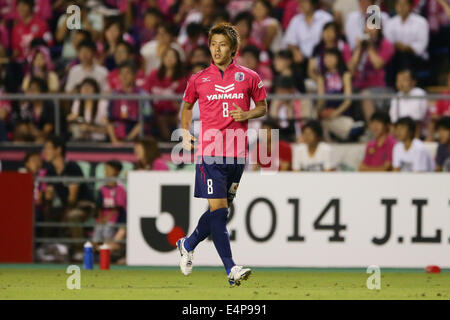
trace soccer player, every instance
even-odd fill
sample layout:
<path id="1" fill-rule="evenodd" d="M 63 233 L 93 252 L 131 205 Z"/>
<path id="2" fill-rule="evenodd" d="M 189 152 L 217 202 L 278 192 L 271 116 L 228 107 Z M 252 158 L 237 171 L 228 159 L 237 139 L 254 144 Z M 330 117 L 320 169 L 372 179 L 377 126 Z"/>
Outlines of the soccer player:
<path id="1" fill-rule="evenodd" d="M 239 47 L 239 37 L 235 27 L 225 23 L 214 26 L 209 32 L 209 47 L 213 62 L 209 67 L 191 76 L 184 94 L 184 102 L 181 118 L 181 124 L 183 131 L 183 149 L 192 150 L 194 138 L 189 133 L 194 103 L 198 100 L 201 126 L 196 157 L 196 166 L 195 197 L 208 199 L 209 209 L 202 215 L 195 230 L 189 237 L 181 238 L 177 243 L 181 256 L 180 263 L 181 272 L 185 275 L 192 273 L 192 262 L 194 250 L 199 243 L 211 235 L 217 251 L 224 265 L 231 286 L 238 285 L 249 277 L 251 270 L 235 264 L 232 258 L 229 236 L 226 227 L 228 210 L 233 200 L 244 169 L 247 146 L 246 134 L 248 126 L 248 120 L 265 115 L 267 111 L 266 92 L 258 74 L 251 70 L 236 64 L 234 59 Z M 250 111 L 250 98 L 255 102 L 255 107 Z"/>

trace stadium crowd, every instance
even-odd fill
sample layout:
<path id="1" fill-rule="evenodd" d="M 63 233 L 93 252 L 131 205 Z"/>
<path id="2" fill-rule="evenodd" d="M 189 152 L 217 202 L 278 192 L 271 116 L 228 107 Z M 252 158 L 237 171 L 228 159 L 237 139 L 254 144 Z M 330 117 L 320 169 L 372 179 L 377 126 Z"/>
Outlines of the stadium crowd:
<path id="1" fill-rule="evenodd" d="M 310 93 L 327 94 L 365 94 L 367 99 L 360 101 L 345 99 L 309 101 L 303 100 L 270 100 L 269 113 L 260 127 L 280 130 L 278 170 L 333 171 L 338 168 L 329 142 L 367 142 L 364 159 L 359 167 L 360 171 L 450 171 L 450 100 L 401 99 L 405 96 L 423 96 L 430 92 L 450 93 L 450 0 L 171 0 L 90 0 L 0 0 L 0 141 L 34 142 L 44 145 L 44 165 L 40 153 L 27 153 L 24 169 L 36 175 L 59 176 L 84 176 L 79 164 L 65 160 L 66 141 L 107 142 L 119 145 L 123 142 L 134 142 L 137 161 L 133 168 L 144 170 L 170 170 L 169 165 L 160 156 L 156 141 L 170 141 L 171 133 L 179 124 L 180 101 L 154 100 L 150 101 L 94 99 L 78 99 L 60 102 L 59 137 L 55 137 L 55 106 L 52 100 L 2 100 L 1 96 L 9 93 L 36 94 L 40 93 L 101 94 L 155 94 L 170 95 L 183 93 L 190 75 L 205 68 L 211 63 L 207 35 L 208 29 L 216 23 L 230 22 L 237 27 L 240 37 L 240 49 L 235 60 L 260 74 L 268 92 L 278 94 Z M 112 240 L 120 258 L 124 248 L 116 241 L 125 238 L 125 229 L 104 227 L 109 223 L 124 223 L 126 215 L 126 189 L 119 183 L 108 183 L 93 190 L 84 184 L 48 184 L 38 183 L 35 190 L 38 221 L 78 222 L 96 216 L 96 227 L 90 236 L 96 244 Z M 380 28 L 371 29 L 366 24 L 368 6 L 379 5 L 382 11 Z M 122 163 L 111 159 L 101 167 L 106 177 L 117 177 L 125 171 Z M 69 29 L 73 17 L 66 11 L 71 4 L 80 7 L 81 29 Z M 439 145 L 435 160 L 430 156 L 423 141 L 438 141 Z M 370 99 L 370 94 L 395 93 L 397 97 L 390 101 Z M 73 238 L 82 236 L 83 230 L 75 227 L 64 231 Z M 41 231 L 46 238 L 61 231 L 49 228 Z M 269 165 L 258 160 L 250 169 L 257 170 Z M 72 253 L 79 256 L 81 248 L 76 244 Z M 271 141 L 256 141 L 255 151 L 261 145 Z M 139 107 L 142 111 L 143 123 L 139 121 Z"/>

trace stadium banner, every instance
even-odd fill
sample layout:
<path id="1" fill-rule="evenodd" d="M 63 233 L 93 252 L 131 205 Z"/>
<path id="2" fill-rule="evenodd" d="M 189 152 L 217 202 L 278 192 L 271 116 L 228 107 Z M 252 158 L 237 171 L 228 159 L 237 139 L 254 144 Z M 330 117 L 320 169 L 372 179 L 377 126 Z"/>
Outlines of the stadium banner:
<path id="1" fill-rule="evenodd" d="M 314 267 L 365 267 L 369 266 L 419 268 L 432 264 L 450 268 L 450 175 L 430 173 L 280 173 L 268 176 L 253 172 L 244 172 L 234 203 L 229 215 L 228 227 L 235 262 L 245 266 Z M 207 208 L 207 200 L 194 198 L 194 172 L 149 172 L 135 171 L 128 174 L 127 265 L 178 266 L 179 256 L 175 246 L 175 241 L 185 233 L 189 234 L 195 229 L 198 219 Z M 195 249 L 194 265 L 219 266 L 221 261 L 211 240 L 207 239 Z"/>

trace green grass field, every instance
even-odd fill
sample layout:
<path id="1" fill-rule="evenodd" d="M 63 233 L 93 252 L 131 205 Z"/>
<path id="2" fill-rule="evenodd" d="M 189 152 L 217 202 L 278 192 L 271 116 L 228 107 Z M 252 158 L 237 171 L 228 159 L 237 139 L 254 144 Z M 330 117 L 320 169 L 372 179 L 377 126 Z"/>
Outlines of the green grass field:
<path id="1" fill-rule="evenodd" d="M 421 270 L 381 270 L 381 290 L 368 290 L 365 283 L 369 275 L 362 269 L 301 269 L 255 268 L 251 277 L 239 287 L 229 288 L 223 269 L 217 268 L 196 267 L 190 277 L 183 276 L 177 268 L 163 268 L 149 267 L 145 268 L 117 266 L 108 271 L 93 270 L 81 272 L 81 290 L 69 290 L 66 286 L 67 277 L 65 265 L 0 265 L 0 299 L 165 299 L 216 299 L 225 300 L 248 299 L 393 299 L 450 299 L 450 270 L 445 270 L 439 274 L 428 274 Z"/>

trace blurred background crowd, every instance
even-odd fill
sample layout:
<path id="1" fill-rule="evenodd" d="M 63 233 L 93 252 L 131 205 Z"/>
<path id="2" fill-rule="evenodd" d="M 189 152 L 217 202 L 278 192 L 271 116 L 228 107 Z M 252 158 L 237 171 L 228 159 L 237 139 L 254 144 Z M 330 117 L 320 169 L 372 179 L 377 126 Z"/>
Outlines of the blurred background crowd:
<path id="1" fill-rule="evenodd" d="M 254 128 L 280 129 L 278 170 L 327 171 L 346 170 L 338 160 L 348 154 L 347 149 L 339 151 L 340 145 L 357 142 L 355 171 L 450 171 L 450 102 L 449 98 L 425 99 L 427 94 L 450 94 L 450 0 L 128 0 L 56 0 L 0 0 L 0 144 L 29 143 L 38 146 L 21 158 L 21 170 L 39 177 L 125 177 L 128 170 L 192 170 L 193 166 L 173 164 L 160 145 L 171 140 L 172 131 L 179 126 L 181 100 L 158 100 L 106 99 L 110 95 L 125 94 L 143 95 L 154 94 L 170 96 L 183 93 L 190 75 L 204 69 L 211 63 L 207 35 L 209 28 L 216 23 L 230 22 L 237 27 L 240 37 L 240 49 L 236 57 L 238 63 L 256 71 L 262 79 L 269 94 L 314 94 L 341 95 L 334 100 L 275 99 L 269 100 L 269 113 L 263 121 L 251 123 Z M 77 227 L 64 228 L 41 228 L 38 235 L 42 237 L 92 238 L 95 243 L 112 241 L 118 259 L 123 258 L 125 229 L 119 226 L 126 222 L 126 186 L 120 182 L 96 183 L 37 183 L 35 187 L 36 219 L 42 222 L 61 221 L 73 223 L 94 221 L 96 228 L 87 230 Z M 120 147 L 133 156 L 104 154 L 87 157 L 76 150 L 67 156 L 67 144 L 80 143 Z M 2 95 L 11 93 L 29 94 L 103 94 L 105 99 L 81 99 L 49 100 L 30 99 L 20 100 L 1 99 Z M 380 29 L 367 28 L 367 8 L 375 4 L 382 8 Z M 81 29 L 70 29 L 71 16 L 66 9 L 72 5 L 80 7 Z M 70 248 L 72 259 L 80 259 L 81 248 L 79 242 Z M 256 157 L 256 163 L 248 166 L 249 171 L 271 166 Z M 356 100 L 342 98 L 344 94 L 364 94 L 368 99 Z M 370 99 L 373 94 L 395 94 L 393 99 Z M 43 261 L 48 254 L 49 247 L 41 246 L 39 256 Z M 262 144 L 271 145 L 270 141 L 254 141 L 254 151 Z M 198 120 L 198 106 L 194 111 L 194 120 Z M 52 247 L 57 253 L 66 250 Z M 432 149 L 426 142 L 434 142 Z"/>

